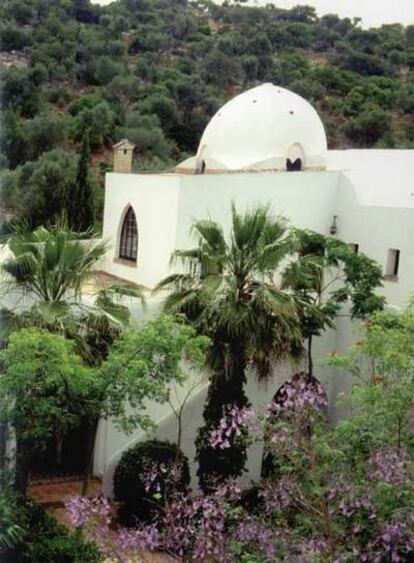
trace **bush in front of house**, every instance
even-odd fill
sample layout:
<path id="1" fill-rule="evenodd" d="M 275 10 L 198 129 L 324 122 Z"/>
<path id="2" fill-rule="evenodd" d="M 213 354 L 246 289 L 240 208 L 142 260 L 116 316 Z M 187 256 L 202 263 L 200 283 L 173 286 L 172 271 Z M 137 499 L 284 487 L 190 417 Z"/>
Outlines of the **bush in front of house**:
<path id="1" fill-rule="evenodd" d="M 114 492 L 116 500 L 122 503 L 118 515 L 121 523 L 127 526 L 133 526 L 139 521 L 149 522 L 154 519 L 171 494 L 178 490 L 184 491 L 190 483 L 190 474 L 188 460 L 175 444 L 166 441 L 150 440 L 135 445 L 123 454 L 116 468 L 114 475 Z"/>

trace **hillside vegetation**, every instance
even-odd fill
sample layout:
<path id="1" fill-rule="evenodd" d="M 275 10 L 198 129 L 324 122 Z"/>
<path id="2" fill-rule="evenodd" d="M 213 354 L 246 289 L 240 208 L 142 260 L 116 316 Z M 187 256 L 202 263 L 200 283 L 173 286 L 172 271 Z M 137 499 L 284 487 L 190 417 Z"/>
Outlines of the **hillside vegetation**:
<path id="1" fill-rule="evenodd" d="M 195 151 L 201 133 L 214 112 L 229 98 L 248 88 L 263 82 L 270 82 L 292 89 L 314 104 L 326 126 L 330 148 L 363 147 L 414 148 L 414 26 L 389 25 L 367 30 L 360 29 L 358 20 L 342 19 L 335 15 L 318 16 L 310 6 L 283 10 L 270 6 L 260 8 L 234 4 L 217 5 L 207 1 L 188 2 L 184 0 L 120 0 L 107 7 L 91 5 L 85 0 L 3 0 L 0 6 L 2 124 L 0 138 L 2 177 L 2 208 L 39 225 L 68 206 L 80 180 L 79 155 L 83 146 L 92 153 L 88 184 L 94 195 L 96 218 L 100 216 L 103 192 L 103 173 L 111 167 L 113 143 L 126 136 L 137 145 L 135 166 L 139 170 L 166 169 Z"/>

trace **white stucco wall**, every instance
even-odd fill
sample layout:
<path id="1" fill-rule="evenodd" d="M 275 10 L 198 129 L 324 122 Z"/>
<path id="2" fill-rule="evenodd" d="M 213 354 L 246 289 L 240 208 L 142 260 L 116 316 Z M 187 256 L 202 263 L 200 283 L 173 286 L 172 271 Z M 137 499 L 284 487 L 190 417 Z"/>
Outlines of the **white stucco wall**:
<path id="1" fill-rule="evenodd" d="M 229 233 L 231 221 L 231 202 L 235 203 L 239 212 L 269 203 L 274 214 L 282 216 L 289 220 L 291 225 L 313 229 L 324 233 L 328 232 L 336 207 L 337 195 L 338 173 L 321 171 L 317 172 L 305 171 L 307 172 L 280 172 L 276 173 L 266 172 L 251 174 L 236 173 L 232 174 L 220 174 L 197 176 L 181 176 L 178 210 L 178 219 L 177 246 L 183 248 L 195 243 L 190 233 L 194 220 L 209 217 L 219 222 L 223 227 L 225 233 Z"/>
<path id="2" fill-rule="evenodd" d="M 292 225 L 314 229 L 327 234 L 331 222 L 337 199 L 338 172 L 308 172 L 286 172 L 274 173 L 194 175 L 164 174 L 147 175 L 135 174 L 106 174 L 106 187 L 103 238 L 109 241 L 111 248 L 100 267 L 112 274 L 152 287 L 172 271 L 170 267 L 170 258 L 174 249 L 194 246 L 195 241 L 190 232 L 195 219 L 210 217 L 222 224 L 226 233 L 230 228 L 230 205 L 233 200 L 240 211 L 262 204 L 270 204 L 275 214 L 279 214 L 289 219 Z M 134 208 L 138 225 L 138 257 L 136 265 L 119 259 L 119 239 L 124 215 L 130 204 Z"/>
<path id="3" fill-rule="evenodd" d="M 173 249 L 190 247 L 196 244 L 190 233 L 194 220 L 210 217 L 223 225 L 224 232 L 228 233 L 231 219 L 230 205 L 233 200 L 239 211 L 269 203 L 274 213 L 286 217 L 293 226 L 312 229 L 327 235 L 334 215 L 338 216 L 338 237 L 350 243 L 357 243 L 360 249 L 385 267 L 388 249 L 395 248 L 401 251 L 398 280 L 385 281 L 383 291 L 389 302 L 400 307 L 405 305 L 413 288 L 414 260 L 413 246 L 414 238 L 414 189 L 409 171 L 414 168 L 414 151 L 330 151 L 327 158 L 329 171 L 239 173 L 195 175 L 108 175 L 105 205 L 104 236 L 112 240 L 112 251 L 107 256 L 105 267 L 109 272 L 152 287 L 170 272 L 169 260 Z M 318 359 L 333 351 L 342 352 L 358 337 L 358 325 L 350 323 L 349 318 L 338 318 L 336 327 L 315 342 L 316 374 L 324 384 L 332 406 L 339 391 L 349 389 L 352 379 L 341 371 L 318 366 Z M 105 493 L 111 493 L 113 470 L 123 450 L 144 437 L 140 432 L 128 438 L 118 433 L 109 422 L 101 424 L 94 470 L 104 476 Z M 136 269 L 114 261 L 123 211 L 130 202 L 137 215 L 139 235 L 138 263 Z M 196 392 L 184 412 L 183 450 L 193 463 L 195 453 L 194 439 L 202 420 L 202 410 L 206 394 L 205 386 Z M 293 373 L 294 366 L 276 366 L 274 376 L 265 388 L 253 378 L 249 376 L 248 395 L 254 406 L 258 407 L 272 398 L 278 387 Z M 157 436 L 173 440 L 176 434 L 176 422 L 168 406 L 150 405 L 148 410 L 159 425 Z M 260 477 L 261 446 L 257 445 L 249 453 L 247 480 Z M 341 416 L 341 409 L 331 409 L 333 420 Z M 192 464 L 192 477 L 194 486 L 196 466 Z"/>
<path id="4" fill-rule="evenodd" d="M 356 190 L 346 173 L 340 175 L 337 206 L 338 224 L 338 237 L 351 243 L 359 243 L 359 250 L 365 253 L 379 263 L 385 271 L 387 260 L 388 249 L 400 249 L 400 257 L 398 279 L 390 281 L 384 281 L 384 287 L 379 291 L 386 296 L 389 303 L 400 307 L 407 305 L 410 294 L 414 289 L 414 208 L 408 207 L 404 208 L 395 206 L 387 207 L 380 205 L 361 205 Z"/>
<path id="5" fill-rule="evenodd" d="M 109 241 L 110 249 L 105 260 L 101 263 L 101 268 L 114 275 L 137 282 L 152 288 L 159 280 L 167 275 L 170 256 L 175 247 L 177 224 L 177 209 L 180 177 L 176 175 L 161 174 L 147 175 L 110 173 L 106 175 L 106 181 L 103 238 Z M 123 260 L 119 260 L 119 242 L 123 219 L 130 204 L 133 208 L 138 222 L 138 255 L 136 264 Z"/>

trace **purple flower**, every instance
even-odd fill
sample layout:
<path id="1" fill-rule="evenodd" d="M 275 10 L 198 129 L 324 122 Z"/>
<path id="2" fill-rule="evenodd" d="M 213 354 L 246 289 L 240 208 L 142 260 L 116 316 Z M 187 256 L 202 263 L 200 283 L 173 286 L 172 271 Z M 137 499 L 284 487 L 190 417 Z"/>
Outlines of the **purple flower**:
<path id="1" fill-rule="evenodd" d="M 407 475 L 406 465 L 408 456 L 405 452 L 398 452 L 390 450 L 380 449 L 373 454 L 370 459 L 370 464 L 372 465 L 372 469 L 370 473 L 370 478 L 373 479 L 386 482 L 397 485 L 402 484 L 406 481 Z"/>
<path id="2" fill-rule="evenodd" d="M 92 519 L 99 520 L 109 526 L 111 509 L 108 499 L 102 496 L 93 498 L 78 496 L 72 498 L 65 503 L 65 507 L 68 513 L 69 519 L 71 523 L 74 527 L 78 528 L 88 523 Z"/>
<path id="3" fill-rule="evenodd" d="M 208 437 L 208 442 L 209 446 L 215 449 L 226 449 L 231 447 L 231 442 L 235 439 L 246 435 L 250 423 L 254 415 L 253 409 L 245 407 L 241 408 L 231 405 L 227 405 L 224 409 L 224 416 L 220 419 L 218 428 L 211 431 Z"/>
<path id="4" fill-rule="evenodd" d="M 301 372 L 294 375 L 291 380 L 282 385 L 277 394 L 273 402 L 268 406 L 267 417 L 271 417 L 282 412 L 291 411 L 301 412 L 309 409 L 317 411 L 323 410 L 327 405 L 326 393 L 321 385 L 315 378 L 310 378 L 305 372 Z"/>
<path id="5" fill-rule="evenodd" d="M 117 543 L 120 549 L 125 552 L 147 550 L 154 551 L 160 547 L 160 536 L 156 524 L 152 524 L 147 526 L 132 530 L 128 529 L 122 529 L 117 536 Z"/>

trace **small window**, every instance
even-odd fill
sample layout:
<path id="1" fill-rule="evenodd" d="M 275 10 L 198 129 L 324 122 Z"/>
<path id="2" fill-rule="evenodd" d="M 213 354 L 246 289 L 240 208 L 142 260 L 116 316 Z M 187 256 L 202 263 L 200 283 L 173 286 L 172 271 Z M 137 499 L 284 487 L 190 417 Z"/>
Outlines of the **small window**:
<path id="1" fill-rule="evenodd" d="M 127 149 L 124 149 L 123 152 L 124 155 L 128 154 L 127 153 Z"/>
<path id="2" fill-rule="evenodd" d="M 350 243 L 348 244 L 349 248 L 353 253 L 358 254 L 359 250 L 359 244 L 355 243 Z"/>
<path id="3" fill-rule="evenodd" d="M 124 219 L 122 227 L 120 243 L 119 257 L 128 260 L 136 262 L 137 258 L 138 240 L 138 234 L 136 218 L 132 207 L 129 207 Z"/>
<path id="4" fill-rule="evenodd" d="M 396 249 L 389 249 L 388 251 L 386 271 L 386 278 L 397 278 L 399 269 L 400 255 L 400 250 Z"/>

